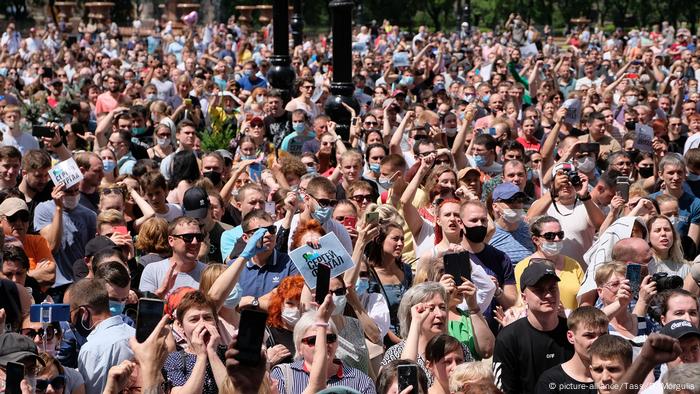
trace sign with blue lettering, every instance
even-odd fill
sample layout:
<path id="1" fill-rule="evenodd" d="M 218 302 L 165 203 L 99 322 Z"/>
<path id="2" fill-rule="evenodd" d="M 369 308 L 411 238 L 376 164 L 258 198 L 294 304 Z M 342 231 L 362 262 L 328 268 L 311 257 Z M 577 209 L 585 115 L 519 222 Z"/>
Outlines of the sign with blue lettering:
<path id="1" fill-rule="evenodd" d="M 316 288 L 317 268 L 319 262 L 323 262 L 331 268 L 331 278 L 336 277 L 353 267 L 354 264 L 351 257 L 340 242 L 335 234 L 331 232 L 320 238 L 319 243 L 320 248 L 315 249 L 307 245 L 304 245 L 290 252 L 289 255 L 292 261 L 305 280 L 310 289 Z"/>
<path id="2" fill-rule="evenodd" d="M 64 161 L 57 163 L 54 167 L 49 170 L 49 174 L 54 184 L 65 183 L 65 188 L 67 189 L 83 180 L 83 175 L 74 159 L 71 158 Z"/>

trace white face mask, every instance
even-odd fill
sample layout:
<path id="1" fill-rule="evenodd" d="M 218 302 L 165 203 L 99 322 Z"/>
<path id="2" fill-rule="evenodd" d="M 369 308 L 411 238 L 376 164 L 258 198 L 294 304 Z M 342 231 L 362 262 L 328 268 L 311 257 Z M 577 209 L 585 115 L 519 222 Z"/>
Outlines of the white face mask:
<path id="1" fill-rule="evenodd" d="M 295 325 L 300 318 L 300 312 L 299 308 L 293 307 L 295 308 L 289 308 L 285 307 L 282 311 L 281 316 L 283 321 L 290 326 L 295 326 Z"/>
<path id="2" fill-rule="evenodd" d="M 553 256 L 558 255 L 561 251 L 563 247 L 563 243 L 561 242 L 544 241 L 542 245 L 541 244 L 541 248 L 544 254 L 550 257 Z"/>
<path id="3" fill-rule="evenodd" d="M 170 138 L 166 138 L 168 137 L 164 138 L 157 138 L 157 143 L 159 146 L 164 147 L 170 144 Z"/>
<path id="4" fill-rule="evenodd" d="M 80 198 L 80 194 L 74 196 L 71 196 L 67 195 L 63 196 L 62 200 L 64 208 L 65 208 L 69 210 L 75 209 L 79 203 Z"/>
<path id="5" fill-rule="evenodd" d="M 502 210 L 502 217 L 506 222 L 511 223 L 517 223 L 521 221 L 523 216 L 524 216 L 524 210 L 522 209 L 509 209 L 507 208 Z"/>
<path id="6" fill-rule="evenodd" d="M 577 168 L 581 171 L 585 173 L 591 172 L 595 167 L 595 162 L 593 158 L 589 156 L 587 156 L 582 160 L 577 160 Z"/>
<path id="7" fill-rule="evenodd" d="M 345 295 L 333 295 L 333 301 L 335 305 L 335 308 L 332 314 L 333 315 L 342 315 L 345 309 L 346 304 L 347 300 Z"/>

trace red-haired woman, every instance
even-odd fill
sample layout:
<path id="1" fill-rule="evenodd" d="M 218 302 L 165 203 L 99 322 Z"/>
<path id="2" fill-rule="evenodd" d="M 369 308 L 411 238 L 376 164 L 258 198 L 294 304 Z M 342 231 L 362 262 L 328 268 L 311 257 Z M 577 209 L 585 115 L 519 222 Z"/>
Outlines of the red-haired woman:
<path id="1" fill-rule="evenodd" d="M 277 288 L 277 291 L 273 293 L 269 302 L 267 326 L 266 329 L 268 336 L 266 343 L 268 358 L 271 366 L 283 363 L 291 363 L 296 350 L 294 345 L 293 334 L 294 326 L 299 319 L 302 313 L 300 300 L 304 282 L 303 278 L 299 275 L 285 277 Z"/>

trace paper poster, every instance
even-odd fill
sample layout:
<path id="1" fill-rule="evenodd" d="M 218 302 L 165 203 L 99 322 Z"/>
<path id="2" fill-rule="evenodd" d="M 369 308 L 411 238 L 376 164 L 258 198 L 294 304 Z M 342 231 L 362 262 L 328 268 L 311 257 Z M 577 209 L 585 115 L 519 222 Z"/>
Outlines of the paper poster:
<path id="1" fill-rule="evenodd" d="M 356 42 L 352 44 L 352 52 L 362 53 L 363 54 L 367 52 L 368 51 L 368 47 L 366 42 Z"/>
<path id="2" fill-rule="evenodd" d="M 406 67 L 410 66 L 410 63 L 408 57 L 408 53 L 406 52 L 398 52 L 393 54 L 393 65 L 396 67 Z"/>
<path id="3" fill-rule="evenodd" d="M 563 107 L 567 110 L 564 118 L 564 122 L 572 125 L 576 125 L 580 122 L 582 111 L 582 105 L 580 99 L 569 99 L 564 102 Z"/>
<path id="4" fill-rule="evenodd" d="M 484 81 L 488 81 L 490 80 L 493 64 L 488 64 L 481 67 L 478 74 L 483 80 Z"/>
<path id="5" fill-rule="evenodd" d="M 49 172 L 50 177 L 55 185 L 60 183 L 64 183 L 66 189 L 75 185 L 82 181 L 83 175 L 74 159 L 70 157 L 70 159 L 57 163 Z"/>
<path id="6" fill-rule="evenodd" d="M 649 126 L 640 123 L 636 123 L 635 127 L 636 137 L 634 143 L 634 148 L 639 150 L 641 152 L 653 152 L 652 142 L 654 135 L 653 129 Z"/>
<path id="7" fill-rule="evenodd" d="M 331 278 L 336 277 L 348 270 L 352 268 L 354 264 L 349 254 L 340 242 L 335 234 L 331 232 L 320 238 L 319 243 L 320 249 L 314 249 L 307 245 L 302 246 L 290 252 L 289 255 L 292 261 L 305 280 L 310 289 L 316 288 L 316 281 L 317 267 L 319 262 L 327 264 L 331 269 Z"/>
<path id="8" fill-rule="evenodd" d="M 538 52 L 536 45 L 532 43 L 525 46 L 521 46 L 519 49 L 521 54 L 521 58 L 526 58 L 531 56 L 535 56 L 539 53 Z"/>

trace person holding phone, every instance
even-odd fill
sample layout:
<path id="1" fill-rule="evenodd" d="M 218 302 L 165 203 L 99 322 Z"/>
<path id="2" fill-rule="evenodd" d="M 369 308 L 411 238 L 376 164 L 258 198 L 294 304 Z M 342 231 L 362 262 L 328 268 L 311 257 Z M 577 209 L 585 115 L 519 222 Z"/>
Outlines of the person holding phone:
<path id="1" fill-rule="evenodd" d="M 184 350 L 177 351 L 169 354 L 163 367 L 163 371 L 166 381 L 172 385 L 172 393 L 185 393 L 200 392 L 204 394 L 216 394 L 223 389 L 228 376 L 224 362 L 224 348 L 226 344 L 222 343 L 220 334 L 217 327 L 217 315 L 215 305 L 199 290 L 187 293 L 180 302 L 176 310 L 176 325 L 178 330 L 183 333 L 187 346 Z"/>

